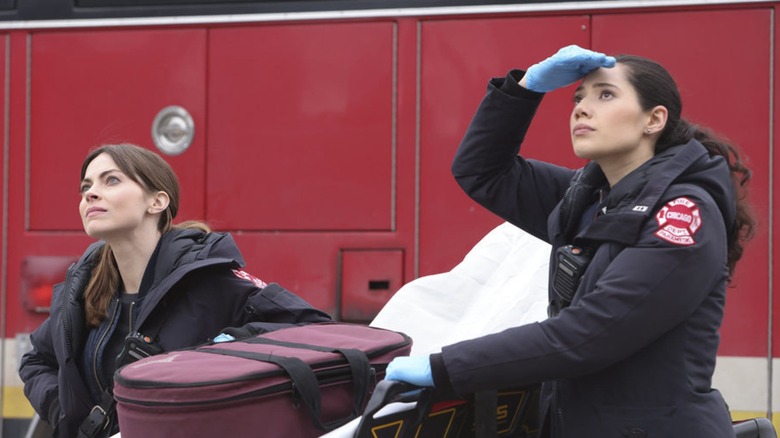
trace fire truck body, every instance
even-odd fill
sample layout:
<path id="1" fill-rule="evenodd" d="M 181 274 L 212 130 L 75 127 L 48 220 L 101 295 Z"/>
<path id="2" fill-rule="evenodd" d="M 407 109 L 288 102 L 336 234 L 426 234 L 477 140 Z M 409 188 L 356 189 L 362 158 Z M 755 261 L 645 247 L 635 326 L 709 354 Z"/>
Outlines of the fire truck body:
<path id="1" fill-rule="evenodd" d="M 735 419 L 771 414 L 778 404 L 773 375 L 780 337 L 776 335 L 773 271 L 778 262 L 774 246 L 774 184 L 779 36 L 774 26 L 780 2 L 734 1 L 613 1 L 521 3 L 490 5 L 470 3 L 448 6 L 384 2 L 385 10 L 342 2 L 241 2 L 220 8 L 202 1 L 168 1 L 166 7 L 129 6 L 120 1 L 77 0 L 57 9 L 54 0 L 31 2 L 0 1 L 0 105 L 2 214 L 0 304 L 0 356 L 3 362 L 0 436 L 18 437 L 32 414 L 15 371 L 29 335 L 45 318 L 51 287 L 91 241 L 83 233 L 77 211 L 80 163 L 90 148 L 105 143 L 131 142 L 155 149 L 155 143 L 187 147 L 165 156 L 181 178 L 182 198 L 179 220 L 204 219 L 215 229 L 233 232 L 253 276 L 281 283 L 340 320 L 368 322 L 401 285 L 417 277 L 450 270 L 484 234 L 501 222 L 463 195 L 449 173 L 452 157 L 491 76 L 531 64 L 569 43 L 611 53 L 634 53 L 654 58 L 669 68 L 681 88 L 686 119 L 713 128 L 742 147 L 753 171 L 750 196 L 759 222 L 756 236 L 748 245 L 729 294 L 715 383 L 725 394 Z M 523 155 L 574 167 L 584 164 L 572 155 L 567 127 L 573 89 L 547 95 L 526 140 Z"/>

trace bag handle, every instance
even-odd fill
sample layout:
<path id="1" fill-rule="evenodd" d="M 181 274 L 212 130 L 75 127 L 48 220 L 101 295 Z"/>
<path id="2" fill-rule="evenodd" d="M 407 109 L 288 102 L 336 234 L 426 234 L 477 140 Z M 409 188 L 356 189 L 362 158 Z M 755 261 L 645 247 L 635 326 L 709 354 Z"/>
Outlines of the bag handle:
<path id="1" fill-rule="evenodd" d="M 337 353 L 341 354 L 347 361 L 350 367 L 352 376 L 354 392 L 353 416 L 350 420 L 356 418 L 360 415 L 367 395 L 370 389 L 370 385 L 375 381 L 376 373 L 364 351 L 355 349 L 330 347 L 284 341 L 262 337 L 253 337 L 255 338 L 245 339 L 242 342 L 254 344 L 263 344 L 305 349 L 322 352 Z"/>
<path id="2" fill-rule="evenodd" d="M 343 425 L 359 416 L 371 373 L 369 360 L 362 351 L 350 349 L 333 349 L 328 351 L 340 353 L 346 358 L 351 370 L 356 395 L 353 405 L 353 412 L 346 417 L 328 422 L 323 422 L 321 418 L 321 395 L 318 381 L 311 367 L 303 361 L 294 357 L 288 357 L 263 353 L 241 351 L 207 347 L 197 349 L 198 351 L 273 363 L 279 366 L 290 376 L 294 392 L 297 392 L 309 412 L 316 427 L 327 432 Z M 360 397 L 356 396 L 360 390 Z"/>

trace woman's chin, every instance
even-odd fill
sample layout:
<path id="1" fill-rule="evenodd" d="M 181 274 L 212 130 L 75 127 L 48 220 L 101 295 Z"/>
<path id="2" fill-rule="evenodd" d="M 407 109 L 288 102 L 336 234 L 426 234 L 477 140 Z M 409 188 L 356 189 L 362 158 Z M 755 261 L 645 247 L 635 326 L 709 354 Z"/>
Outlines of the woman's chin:
<path id="1" fill-rule="evenodd" d="M 106 235 L 111 233 L 106 232 L 109 230 L 104 229 L 104 227 L 97 226 L 96 224 L 88 224 L 84 226 L 85 233 L 90 237 L 94 239 L 105 239 Z"/>
<path id="2" fill-rule="evenodd" d="M 585 148 L 579 148 L 575 147 L 573 150 L 575 156 L 578 158 L 586 160 L 591 160 L 593 159 L 593 155 L 589 149 Z"/>

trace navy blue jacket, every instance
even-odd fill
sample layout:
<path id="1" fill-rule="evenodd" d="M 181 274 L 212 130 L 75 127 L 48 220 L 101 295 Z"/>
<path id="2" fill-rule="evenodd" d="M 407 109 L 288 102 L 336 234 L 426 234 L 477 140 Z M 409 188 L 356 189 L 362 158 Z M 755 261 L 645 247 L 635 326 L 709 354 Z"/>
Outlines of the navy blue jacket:
<path id="1" fill-rule="evenodd" d="M 163 235 L 144 275 L 144 281 L 150 283 L 132 319 L 133 329 L 156 339 L 160 346 L 167 351 L 193 346 L 207 342 L 226 328 L 251 323 L 257 332 L 268 331 L 295 324 L 330 320 L 329 316 L 313 308 L 302 299 L 274 283 L 261 288 L 262 283 L 241 270 L 243 259 L 231 236 L 225 233 L 205 233 L 194 229 L 174 230 Z M 82 359 L 86 352 L 104 348 L 90 332 L 114 329 L 107 321 L 92 330 L 86 327 L 83 293 L 103 243 L 97 242 L 89 247 L 77 263 L 68 270 L 65 282 L 55 286 L 50 315 L 31 335 L 33 350 L 23 356 L 20 371 L 26 395 L 37 412 L 55 426 L 55 437 L 75 437 L 80 423 L 100 400 L 100 392 L 94 388 L 103 388 L 112 376 L 101 376 L 99 370 L 85 369 Z"/>
<path id="2" fill-rule="evenodd" d="M 556 266 L 554 255 L 559 246 L 572 243 L 596 250 L 569 307 L 561 306 L 550 281 L 550 319 L 509 329 L 503 332 L 447 346 L 431 359 L 436 386 L 462 395 L 479 390 L 517 387 L 543 382 L 541 407 L 549 426 L 542 434 L 558 438 L 581 437 L 664 437 L 717 438 L 734 436 L 726 405 L 719 392 L 711 387 L 727 286 L 727 233 L 734 229 L 735 197 L 727 163 L 722 157 L 713 157 L 695 140 L 660 153 L 611 187 L 595 162 L 576 171 L 516 155 L 542 97 L 516 85 L 523 73 L 515 70 L 504 79 L 493 79 L 456 155 L 451 170 L 469 196 L 499 216 L 552 245 L 550 279 L 554 278 Z"/>

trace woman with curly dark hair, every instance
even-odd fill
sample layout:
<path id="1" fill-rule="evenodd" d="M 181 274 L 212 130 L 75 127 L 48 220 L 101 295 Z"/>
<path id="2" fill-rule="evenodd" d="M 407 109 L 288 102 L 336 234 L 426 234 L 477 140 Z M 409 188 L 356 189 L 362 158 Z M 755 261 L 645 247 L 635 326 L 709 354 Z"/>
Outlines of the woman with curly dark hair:
<path id="1" fill-rule="evenodd" d="M 436 387 L 438 391 L 463 395 L 480 390 L 508 388 L 541 383 L 541 437 L 681 437 L 722 438 L 735 436 L 727 407 L 720 393 L 711 386 L 728 283 L 754 226 L 744 189 L 750 175 L 735 147 L 683 119 L 680 95 L 669 73 L 658 63 L 636 56 L 611 57 L 570 45 L 524 72 L 517 70 L 491 82 L 451 166 L 457 181 L 472 198 L 501 217 L 552 245 L 549 282 L 549 319 L 444 347 L 441 353 L 429 356 L 396 358 L 388 367 L 387 378 Z M 582 169 L 571 169 L 518 156 L 520 146 L 545 92 L 579 81 L 570 118 L 570 131 L 574 155 L 589 161 Z"/>

